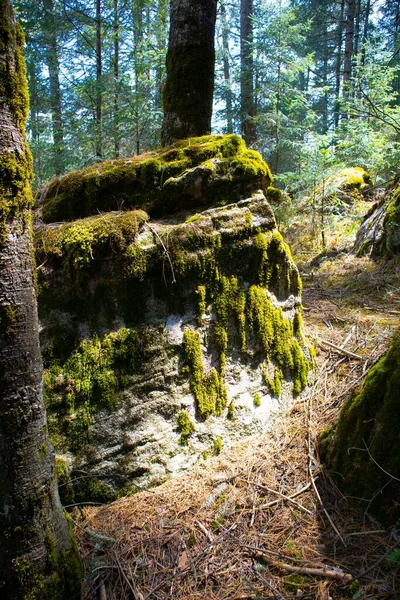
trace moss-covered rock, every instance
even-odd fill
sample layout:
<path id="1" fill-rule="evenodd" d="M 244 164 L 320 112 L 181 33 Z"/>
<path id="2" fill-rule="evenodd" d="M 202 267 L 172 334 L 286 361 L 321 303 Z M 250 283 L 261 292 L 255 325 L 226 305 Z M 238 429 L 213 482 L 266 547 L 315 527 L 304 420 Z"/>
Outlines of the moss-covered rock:
<path id="1" fill-rule="evenodd" d="M 236 135 L 196 137 L 177 142 L 171 147 L 150 152 L 138 157 L 119 159 L 99 163 L 52 180 L 39 194 L 44 222 L 68 221 L 104 212 L 137 208 L 145 210 L 152 216 L 170 214 L 199 207 L 222 205 L 239 200 L 255 189 L 265 189 L 270 185 L 272 178 L 269 168 L 257 152 L 247 149 L 242 139 Z"/>
<path id="2" fill-rule="evenodd" d="M 361 167 L 352 167 L 348 168 L 344 168 L 322 179 L 312 191 L 310 195 L 310 201 L 314 204 L 323 205 L 326 212 L 331 212 L 336 213 L 341 212 L 343 205 L 351 205 L 361 192 L 365 190 L 373 184 L 372 176 L 366 170 Z"/>
<path id="3" fill-rule="evenodd" d="M 400 252 L 400 180 L 398 176 L 394 183 L 381 200 L 374 205 L 366 216 L 357 234 L 356 240 L 352 251 L 358 256 L 390 257 L 394 254 Z"/>
<path id="4" fill-rule="evenodd" d="M 87 498 L 105 499 L 104 483 L 125 490 L 126 482 L 153 483 L 188 465 L 209 448 L 217 430 L 226 441 L 264 429 L 273 414 L 289 406 L 294 396 L 304 390 L 312 361 L 301 323 L 301 284 L 290 251 L 276 227 L 273 212 L 260 191 L 247 199 L 191 215 L 185 221 L 165 222 L 149 221 L 146 213 L 139 211 L 94 216 L 66 224 L 42 226 L 36 235 L 39 263 L 39 308 L 42 325 L 42 341 L 45 364 L 45 392 L 50 430 L 57 451 L 70 457 L 72 468 L 112 477 L 101 479 L 102 489 L 86 488 Z M 263 401 L 255 408 L 253 398 L 258 392 Z"/>
<path id="5" fill-rule="evenodd" d="M 398 392 L 400 383 L 400 331 L 395 336 L 388 351 L 368 373 L 361 391 L 347 400 L 341 411 L 338 424 L 322 433 L 320 440 L 320 449 L 322 458 L 331 470 L 339 485 L 347 495 L 364 500 L 364 507 L 372 513 L 376 514 L 383 524 L 392 525 L 399 522 L 400 516 L 399 498 L 400 494 L 400 397 Z"/>

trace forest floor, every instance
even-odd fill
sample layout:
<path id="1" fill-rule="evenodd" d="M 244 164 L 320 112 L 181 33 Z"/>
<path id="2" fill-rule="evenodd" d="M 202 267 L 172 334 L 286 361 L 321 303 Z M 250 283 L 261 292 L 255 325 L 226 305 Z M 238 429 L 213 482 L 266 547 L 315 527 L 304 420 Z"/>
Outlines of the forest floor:
<path id="1" fill-rule="evenodd" d="M 295 227 L 286 233 L 303 277 L 304 320 L 307 334 L 317 349 L 315 382 L 292 408 L 291 413 L 270 432 L 201 462 L 191 471 L 156 488 L 141 492 L 98 509 L 86 508 L 75 523 L 86 569 L 84 600 L 155 600 L 167 598 L 183 600 L 240 600 L 304 598 L 322 600 L 349 598 L 356 600 L 400 599 L 400 561 L 390 556 L 400 543 L 399 534 L 393 529 L 383 529 L 368 513 L 369 498 L 356 501 L 343 496 L 319 461 L 317 443 L 319 433 L 336 420 L 341 406 L 350 393 L 359 388 L 367 371 L 385 351 L 399 322 L 400 308 L 400 257 L 378 262 L 341 252 L 314 260 L 318 254 L 290 237 L 297 231 Z"/>

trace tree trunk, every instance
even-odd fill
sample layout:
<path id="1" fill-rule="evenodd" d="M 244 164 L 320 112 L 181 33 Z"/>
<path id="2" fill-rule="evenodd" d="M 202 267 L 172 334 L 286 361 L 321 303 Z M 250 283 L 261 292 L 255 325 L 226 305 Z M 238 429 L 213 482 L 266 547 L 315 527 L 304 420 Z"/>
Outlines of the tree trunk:
<path id="1" fill-rule="evenodd" d="M 22 48 L 24 39 L 22 29 L 16 25 L 9 0 L 0 0 L 0 131 L 0 197 L 1 201 L 0 226 L 0 530 L 0 597 L 4 600 L 24 600 L 28 598 L 44 600 L 68 600 L 79 595 L 80 562 L 59 499 L 56 485 L 53 449 L 48 439 L 41 380 L 42 369 L 39 345 L 37 310 L 34 289 L 30 208 L 32 199 L 30 185 L 32 175 L 31 158 L 26 142 L 25 125 L 28 112 L 28 96 Z"/>
<path id="2" fill-rule="evenodd" d="M 63 173 L 65 169 L 64 141 L 64 137 L 62 113 L 62 104 L 60 83 L 59 76 L 59 64 L 58 47 L 56 31 L 57 32 L 54 11 L 54 4 L 53 0 L 44 0 L 45 24 L 44 30 L 45 32 L 46 56 L 47 65 L 49 70 L 50 94 L 50 101 L 52 117 L 52 126 L 54 146 L 54 167 L 56 175 Z"/>
<path id="3" fill-rule="evenodd" d="M 356 4 L 355 0 L 347 0 L 347 16 L 346 21 L 345 44 L 345 51 L 343 71 L 343 89 L 345 97 L 349 95 L 350 80 L 352 72 L 352 63 L 354 46 L 355 14 L 355 8 Z"/>
<path id="4" fill-rule="evenodd" d="M 222 27 L 222 42 L 223 60 L 224 82 L 224 90 L 226 110 L 227 132 L 229 134 L 233 133 L 233 107 L 231 83 L 229 56 L 229 35 L 226 18 L 226 9 L 224 0 L 220 0 L 221 21 Z"/>
<path id="5" fill-rule="evenodd" d="M 214 84 L 215 53 L 214 40 L 217 0 L 171 0 L 169 42 L 166 62 L 167 76 L 163 98 L 164 115 L 162 135 L 162 141 L 164 145 L 172 144 L 176 140 L 210 133 Z"/>
<path id="6" fill-rule="evenodd" d="M 142 89 L 143 61 L 142 57 L 143 51 L 143 0 L 132 0 L 132 7 L 133 32 L 134 44 L 134 62 L 135 84 L 135 108 L 134 113 L 135 131 L 136 153 L 140 155 L 140 105 L 139 100 L 141 95 Z"/>
<path id="7" fill-rule="evenodd" d="M 118 0 L 114 0 L 113 9 L 113 24 L 114 46 L 114 59 L 113 63 L 114 71 L 114 140 L 114 155 L 116 159 L 120 156 L 120 145 L 119 122 L 120 99 L 119 90 L 119 11 Z"/>
<path id="8" fill-rule="evenodd" d="M 240 85 L 241 95 L 241 114 L 242 130 L 243 136 L 247 144 L 250 145 L 256 141 L 257 137 L 256 126 L 254 121 L 255 113 L 254 96 L 253 73 L 253 27 L 252 23 L 253 9 L 253 0 L 241 0 L 240 5 L 240 49 L 241 71 Z"/>
<path id="9" fill-rule="evenodd" d="M 155 110 L 162 110 L 162 91 L 164 68 L 164 60 L 163 55 L 166 45 L 167 19 L 168 9 L 168 0 L 158 0 L 157 11 L 157 23 L 156 27 L 157 49 L 158 56 L 157 57 L 155 89 Z"/>
<path id="10" fill-rule="evenodd" d="M 345 0 L 341 0 L 340 14 L 337 31 L 337 49 L 335 69 L 335 103 L 334 120 L 334 124 L 335 130 L 339 126 L 340 103 L 341 79 L 342 53 L 342 38 L 343 34 L 344 14 Z"/>
<path id="11" fill-rule="evenodd" d="M 96 139 L 95 148 L 96 156 L 101 159 L 103 158 L 103 126 L 102 122 L 103 118 L 102 115 L 103 111 L 102 84 L 102 33 L 101 10 L 101 0 L 96 0 Z"/>

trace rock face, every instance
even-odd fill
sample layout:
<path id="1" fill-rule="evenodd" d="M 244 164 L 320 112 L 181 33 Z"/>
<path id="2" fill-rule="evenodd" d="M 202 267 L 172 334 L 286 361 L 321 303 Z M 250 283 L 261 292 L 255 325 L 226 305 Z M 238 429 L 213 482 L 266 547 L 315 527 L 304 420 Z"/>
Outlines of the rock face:
<path id="1" fill-rule="evenodd" d="M 365 500 L 365 509 L 376 514 L 382 523 L 386 525 L 396 524 L 400 518 L 400 509 L 399 504 L 400 488 L 400 398 L 398 393 L 400 382 L 400 331 L 395 336 L 388 351 L 369 372 L 359 394 L 349 398 L 343 407 L 337 425 L 325 431 L 321 438 L 320 448 L 322 457 L 337 478 L 338 484 L 348 495 Z"/>
<path id="2" fill-rule="evenodd" d="M 71 468 L 97 475 L 83 480 L 84 490 L 74 489 L 77 496 L 107 497 L 116 490 L 157 483 L 213 451 L 272 425 L 274 416 L 288 409 L 294 397 L 305 388 L 313 356 L 304 335 L 301 316 L 301 283 L 289 249 L 276 228 L 275 218 L 262 190 L 271 183 L 268 168 L 257 153 L 246 150 L 236 136 L 218 136 L 211 154 L 212 137 L 178 143 L 177 150 L 183 154 L 208 155 L 204 162 L 156 184 L 160 197 L 145 184 L 140 200 L 134 179 L 132 202 L 138 209 L 91 216 L 71 222 L 40 226 L 36 239 L 39 269 L 39 300 L 49 424 L 57 452 L 65 457 Z M 66 183 L 70 175 L 59 182 L 66 208 L 56 195 L 47 201 L 45 214 L 68 214 L 95 212 L 93 202 L 87 196 L 78 211 L 76 188 L 70 193 Z M 166 207 L 163 220 L 150 218 L 141 207 L 158 216 L 161 205 Z M 108 195 L 98 185 L 96 195 L 106 207 Z M 153 154 L 152 160 L 161 163 L 168 150 Z M 227 159 L 223 156 L 234 143 L 237 151 Z M 86 186 L 87 172 L 78 175 L 81 186 Z M 128 195 L 128 184 L 121 183 L 121 194 Z M 113 209 L 116 201 L 113 197 L 108 200 Z"/>
<path id="3" fill-rule="evenodd" d="M 373 256 L 380 257 L 389 256 L 400 251 L 400 179 L 398 176 L 395 183 L 385 196 L 377 203 L 372 208 L 366 216 L 358 232 L 354 246 L 353 251 L 357 256 Z"/>

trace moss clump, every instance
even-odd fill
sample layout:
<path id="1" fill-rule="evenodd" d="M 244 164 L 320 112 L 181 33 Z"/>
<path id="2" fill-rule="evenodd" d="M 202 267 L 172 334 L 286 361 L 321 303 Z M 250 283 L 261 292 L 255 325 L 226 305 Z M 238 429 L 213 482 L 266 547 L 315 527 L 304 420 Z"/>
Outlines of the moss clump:
<path id="1" fill-rule="evenodd" d="M 254 395 L 253 399 L 253 403 L 255 407 L 260 407 L 261 405 L 261 396 L 259 392 L 258 392 Z"/>
<path id="2" fill-rule="evenodd" d="M 186 366 L 189 372 L 191 389 L 196 401 L 197 410 L 200 418 L 206 418 L 212 414 L 221 415 L 227 403 L 227 394 L 225 385 L 223 380 L 215 369 L 205 372 L 203 361 L 203 357 L 200 334 L 192 329 L 186 329 L 184 332 L 184 349 L 186 362 Z"/>
<path id="3" fill-rule="evenodd" d="M 349 495 L 365 499 L 368 503 L 368 510 L 376 514 L 384 524 L 395 524 L 400 518 L 398 499 L 400 495 L 400 416 L 398 391 L 400 379 L 400 331 L 395 336 L 388 351 L 368 373 L 360 393 L 349 398 L 343 406 L 337 425 L 323 433 L 320 438 L 320 446 L 321 456 L 332 471 L 339 474 L 338 484 Z"/>
<path id="4" fill-rule="evenodd" d="M 181 410 L 178 415 L 177 420 L 178 431 L 180 432 L 180 436 L 179 443 L 182 445 L 187 445 L 189 438 L 195 430 L 195 426 L 193 422 L 190 417 L 189 413 L 185 410 Z"/>
<path id="5" fill-rule="evenodd" d="M 213 442 L 212 450 L 214 455 L 218 455 L 222 452 L 223 446 L 223 441 L 221 437 L 217 435 Z"/>
<path id="6" fill-rule="evenodd" d="M 119 214 L 109 214 L 78 220 L 73 223 L 55 227 L 47 227 L 39 230 L 36 234 L 36 249 L 38 261 L 51 260 L 61 262 L 64 276 L 75 282 L 97 261 L 111 252 L 118 253 L 123 261 L 127 270 L 141 272 L 142 268 L 136 252 L 132 250 L 132 245 L 138 233 L 140 227 L 147 221 L 148 217 L 144 211 L 130 211 Z"/>
<path id="7" fill-rule="evenodd" d="M 130 159 L 119 159 L 97 164 L 82 170 L 73 172 L 51 181 L 43 194 L 43 219 L 48 222 L 71 220 L 88 216 L 102 211 L 141 208 L 152 214 L 171 213 L 187 208 L 218 202 L 222 204 L 239 200 L 244 194 L 268 186 L 272 179 L 269 169 L 258 153 L 246 149 L 242 139 L 234 135 L 220 135 L 186 139 L 176 143 L 174 147 L 163 149 Z"/>
<path id="8" fill-rule="evenodd" d="M 76 450 L 84 444 L 95 413 L 102 407 L 112 408 L 116 405 L 118 391 L 127 384 L 128 378 L 139 369 L 142 363 L 146 336 L 130 329 L 122 329 L 115 333 L 110 333 L 101 340 L 97 337 L 82 341 L 79 347 L 62 366 L 54 365 L 44 372 L 44 394 L 49 416 L 49 432 L 56 435 L 60 427 L 60 416 L 64 415 L 61 421 L 70 446 Z M 53 413 L 57 415 L 57 423 L 52 419 Z"/>

